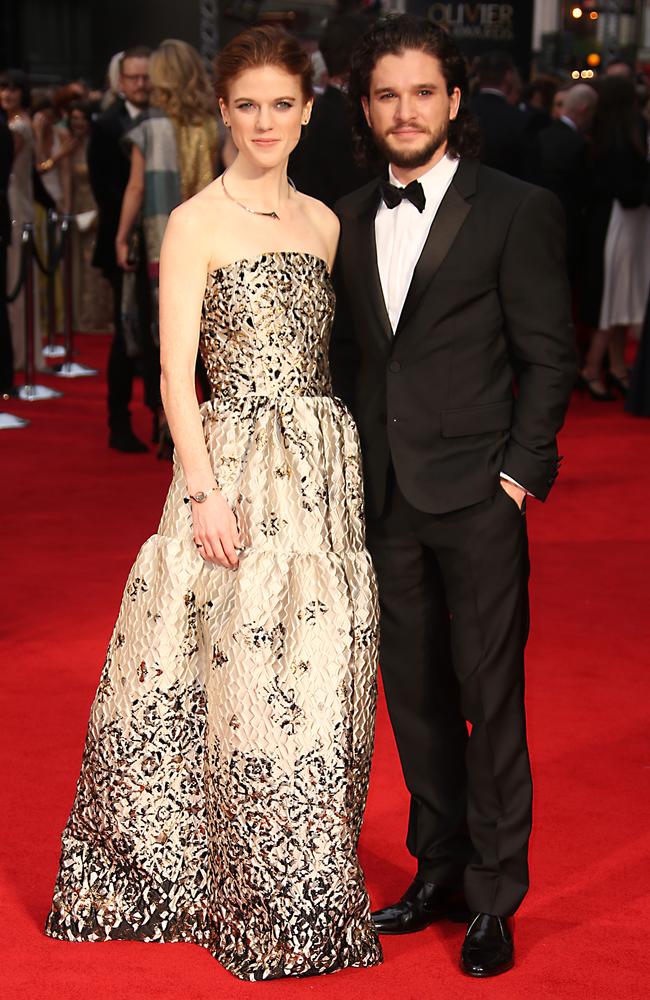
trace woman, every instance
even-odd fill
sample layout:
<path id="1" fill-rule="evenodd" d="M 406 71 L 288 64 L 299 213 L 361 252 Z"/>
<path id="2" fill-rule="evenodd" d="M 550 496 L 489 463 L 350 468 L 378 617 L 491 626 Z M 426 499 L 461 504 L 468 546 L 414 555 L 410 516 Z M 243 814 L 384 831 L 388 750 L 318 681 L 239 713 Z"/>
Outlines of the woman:
<path id="1" fill-rule="evenodd" d="M 625 346 L 627 329 L 642 324 L 650 285 L 650 210 L 647 203 L 650 192 L 650 170 L 642 136 L 641 117 L 633 81 L 621 76 L 611 76 L 602 81 L 598 89 L 599 98 L 593 126 L 593 152 L 592 191 L 586 215 L 585 253 L 581 300 L 582 320 L 594 330 L 581 375 L 582 384 L 596 401 L 609 401 L 615 398 L 605 381 L 624 396 L 630 386 L 625 359 Z M 606 377 L 603 364 L 608 355 L 609 369 Z"/>
<path id="2" fill-rule="evenodd" d="M 231 169 L 171 215 L 161 258 L 161 350 L 163 399 L 176 447 L 174 475 L 158 534 L 145 543 L 130 575 L 93 710 L 75 805 L 63 836 L 62 862 L 47 931 L 66 940 L 134 939 L 191 941 L 205 945 L 235 976 L 251 980 L 310 975 L 378 963 L 382 958 L 355 849 L 366 797 L 374 724 L 377 615 L 375 582 L 364 542 L 360 461 L 356 430 L 346 408 L 329 394 L 328 341 L 334 303 L 329 274 L 338 238 L 338 220 L 325 206 L 291 189 L 286 162 L 312 112 L 311 63 L 297 42 L 276 28 L 257 27 L 244 32 L 225 47 L 216 63 L 220 110 L 239 153 Z M 198 407 L 193 372 L 198 343 L 214 390 L 211 401 Z"/>
<path id="3" fill-rule="evenodd" d="M 129 237 L 142 210 L 149 275 L 156 293 L 162 240 L 171 210 L 207 186 L 214 179 L 217 148 L 217 130 L 214 111 L 214 101 L 205 69 L 196 50 L 186 42 L 168 39 L 152 54 L 150 62 L 151 100 L 152 108 L 124 137 L 131 148 L 131 174 L 124 198 L 116 242 L 117 263 L 125 269 L 129 269 Z"/>
<path id="4" fill-rule="evenodd" d="M 150 58 L 151 108 L 125 136 L 125 143 L 131 150 L 131 172 L 124 196 L 116 241 L 117 264 L 127 271 L 135 269 L 131 259 L 142 251 L 130 244 L 134 228 L 141 215 L 145 242 L 144 250 L 151 291 L 153 341 L 158 345 L 158 282 L 160 251 L 167 222 L 172 210 L 208 185 L 215 176 L 218 143 L 214 99 L 205 69 L 198 52 L 187 43 L 171 39 L 163 42 Z M 154 442 L 159 443 L 158 458 L 171 458 L 173 446 L 162 414 L 158 414 L 154 422 Z M 126 326 L 130 323 L 129 314 L 136 310 L 127 304 L 129 283 L 125 282 L 127 295 L 123 297 L 123 311 Z"/>
<path id="5" fill-rule="evenodd" d="M 84 102 L 71 102 L 68 111 L 69 130 L 74 143 L 70 155 L 70 209 L 75 221 L 72 233 L 73 271 L 73 322 L 76 330 L 87 332 L 105 332 L 111 329 L 112 299 L 110 286 L 105 278 L 92 264 L 97 228 L 97 206 L 89 180 L 88 150 L 91 122 L 90 106 Z"/>
<path id="6" fill-rule="evenodd" d="M 32 100 L 26 75 L 17 69 L 6 72 L 0 82 L 0 102 L 13 137 L 14 155 L 8 190 L 8 198 L 12 229 L 11 241 L 7 256 L 7 292 L 11 293 L 14 289 L 20 274 L 22 253 L 21 236 L 24 223 L 34 223 L 35 213 L 33 178 L 35 140 L 29 111 Z M 24 288 L 8 308 L 14 359 L 14 370 L 24 369 L 25 363 L 25 297 Z M 34 301 L 34 355 L 36 367 L 40 369 L 44 367 L 42 352 L 37 291 L 35 282 Z"/>

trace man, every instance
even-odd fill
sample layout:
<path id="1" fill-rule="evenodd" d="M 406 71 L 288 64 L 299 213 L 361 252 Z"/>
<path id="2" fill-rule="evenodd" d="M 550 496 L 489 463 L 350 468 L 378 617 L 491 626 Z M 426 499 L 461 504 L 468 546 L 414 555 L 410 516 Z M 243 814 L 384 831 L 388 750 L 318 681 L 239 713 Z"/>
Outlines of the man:
<path id="1" fill-rule="evenodd" d="M 149 291 L 144 259 L 136 273 L 136 291 L 139 344 L 139 353 L 136 359 L 134 347 L 127 348 L 122 313 L 124 272 L 118 267 L 115 252 L 115 239 L 119 222 L 123 194 L 129 179 L 130 165 L 122 143 L 122 137 L 132 123 L 148 106 L 150 89 L 149 78 L 149 48 L 138 46 L 126 51 L 121 58 L 119 82 L 121 97 L 93 123 L 88 152 L 89 177 L 99 212 L 97 238 L 93 264 L 102 269 L 111 284 L 114 298 L 114 334 L 108 362 L 108 399 L 109 447 L 132 454 L 146 452 L 148 447 L 133 433 L 129 409 L 133 380 L 139 366 L 145 385 L 145 402 L 152 411 L 155 432 L 160 403 L 158 350 L 151 337 L 149 314 Z"/>
<path id="2" fill-rule="evenodd" d="M 590 187 L 590 173 L 587 141 L 585 137 L 591 127 L 597 103 L 597 95 L 595 89 L 586 84 L 577 84 L 564 93 L 563 114 L 539 135 L 539 183 L 556 194 L 564 207 L 567 223 L 567 256 L 569 273 L 572 283 L 576 280 L 580 260 L 582 228 L 585 208 Z"/>
<path id="3" fill-rule="evenodd" d="M 360 15 L 343 15 L 332 18 L 328 23 L 320 40 L 319 47 L 327 68 L 328 83 L 322 95 L 316 98 L 310 123 L 290 160 L 289 174 L 299 190 L 320 200 L 331 207 L 344 195 L 349 193 L 370 179 L 371 174 L 361 169 L 354 156 L 352 134 L 345 92 L 349 70 L 350 55 L 355 43 L 368 27 L 367 18 Z"/>
<path id="4" fill-rule="evenodd" d="M 478 59 L 477 68 L 479 89 L 471 103 L 471 110 L 478 119 L 482 134 L 481 161 L 485 164 L 522 179 L 527 171 L 527 151 L 526 118 L 516 105 L 520 89 L 520 78 L 513 59 L 506 52 L 487 52 Z"/>
<path id="5" fill-rule="evenodd" d="M 462 950 L 462 969 L 472 976 L 496 975 L 513 965 L 513 945 L 508 920 L 521 903 L 528 886 L 527 848 L 531 823 L 531 781 L 525 731 L 523 654 L 528 630 L 526 492 L 544 501 L 558 472 L 556 435 L 563 421 L 576 370 L 564 257 L 563 213 L 554 196 L 475 162 L 477 142 L 460 100 L 466 82 L 464 62 L 455 42 L 439 27 L 407 14 L 379 21 L 355 50 L 350 79 L 350 97 L 360 102 L 355 127 L 368 148 L 376 147 L 389 163 L 388 181 L 375 180 L 337 205 L 342 228 L 336 275 L 343 316 L 336 325 L 332 359 L 335 390 L 346 396 L 358 423 L 364 457 L 368 543 L 378 575 L 382 617 L 380 660 L 390 715 L 411 800 L 407 846 L 417 860 L 417 877 L 399 902 L 372 915 L 380 933 L 418 931 L 446 913 L 462 883 L 472 916 Z M 355 360 L 354 387 L 348 373 Z"/>
<path id="6" fill-rule="evenodd" d="M 4 114 L 0 112 L 0 396 L 6 399 L 13 394 L 13 353 L 11 331 L 9 321 L 5 291 L 10 294 L 13 290 L 6 288 L 7 280 L 7 249 L 11 240 L 11 221 L 8 198 L 8 189 L 14 155 L 14 142 Z"/>

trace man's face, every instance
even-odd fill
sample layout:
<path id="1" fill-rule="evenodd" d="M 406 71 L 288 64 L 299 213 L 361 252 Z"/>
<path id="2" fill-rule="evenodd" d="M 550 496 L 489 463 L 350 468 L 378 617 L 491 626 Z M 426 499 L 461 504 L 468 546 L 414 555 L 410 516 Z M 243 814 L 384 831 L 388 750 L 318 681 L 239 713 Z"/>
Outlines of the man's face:
<path id="1" fill-rule="evenodd" d="M 139 108 L 146 108 L 149 102 L 150 91 L 149 70 L 149 59 L 143 56 L 125 59 L 119 79 L 119 88 L 126 99 Z"/>
<path id="2" fill-rule="evenodd" d="M 397 55 L 385 55 L 378 60 L 371 75 L 368 99 L 362 99 L 365 116 L 379 149 L 392 165 L 406 169 L 412 169 L 427 165 L 440 150 L 446 150 L 449 121 L 456 117 L 460 103 L 460 91 L 456 87 L 449 96 L 439 60 L 421 50 L 407 49 Z"/>

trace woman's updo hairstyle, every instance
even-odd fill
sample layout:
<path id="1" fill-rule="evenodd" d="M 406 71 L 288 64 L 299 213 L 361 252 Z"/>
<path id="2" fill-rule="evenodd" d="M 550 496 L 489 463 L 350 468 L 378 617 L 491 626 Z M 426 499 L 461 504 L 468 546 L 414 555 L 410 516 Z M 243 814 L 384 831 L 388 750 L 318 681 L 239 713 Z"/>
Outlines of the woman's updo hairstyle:
<path id="1" fill-rule="evenodd" d="M 244 71 L 268 65 L 279 67 L 291 75 L 299 78 L 304 101 L 313 97 L 312 68 L 310 57 L 297 40 L 281 28 L 265 25 L 248 28 L 231 40 L 215 58 L 215 90 L 218 98 L 227 101 L 230 83 Z"/>

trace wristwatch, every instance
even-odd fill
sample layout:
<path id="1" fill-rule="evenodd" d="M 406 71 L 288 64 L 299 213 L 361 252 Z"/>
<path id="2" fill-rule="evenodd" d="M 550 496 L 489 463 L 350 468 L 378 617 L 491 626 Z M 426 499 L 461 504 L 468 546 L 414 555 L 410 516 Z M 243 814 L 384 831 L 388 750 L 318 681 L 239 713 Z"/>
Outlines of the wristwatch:
<path id="1" fill-rule="evenodd" d="M 184 497 L 184 502 L 188 503 L 192 501 L 199 503 L 203 503 L 207 500 L 208 496 L 214 492 L 218 491 L 219 487 L 215 486 L 205 491 L 200 491 L 193 495 L 190 494 L 188 497 Z"/>

